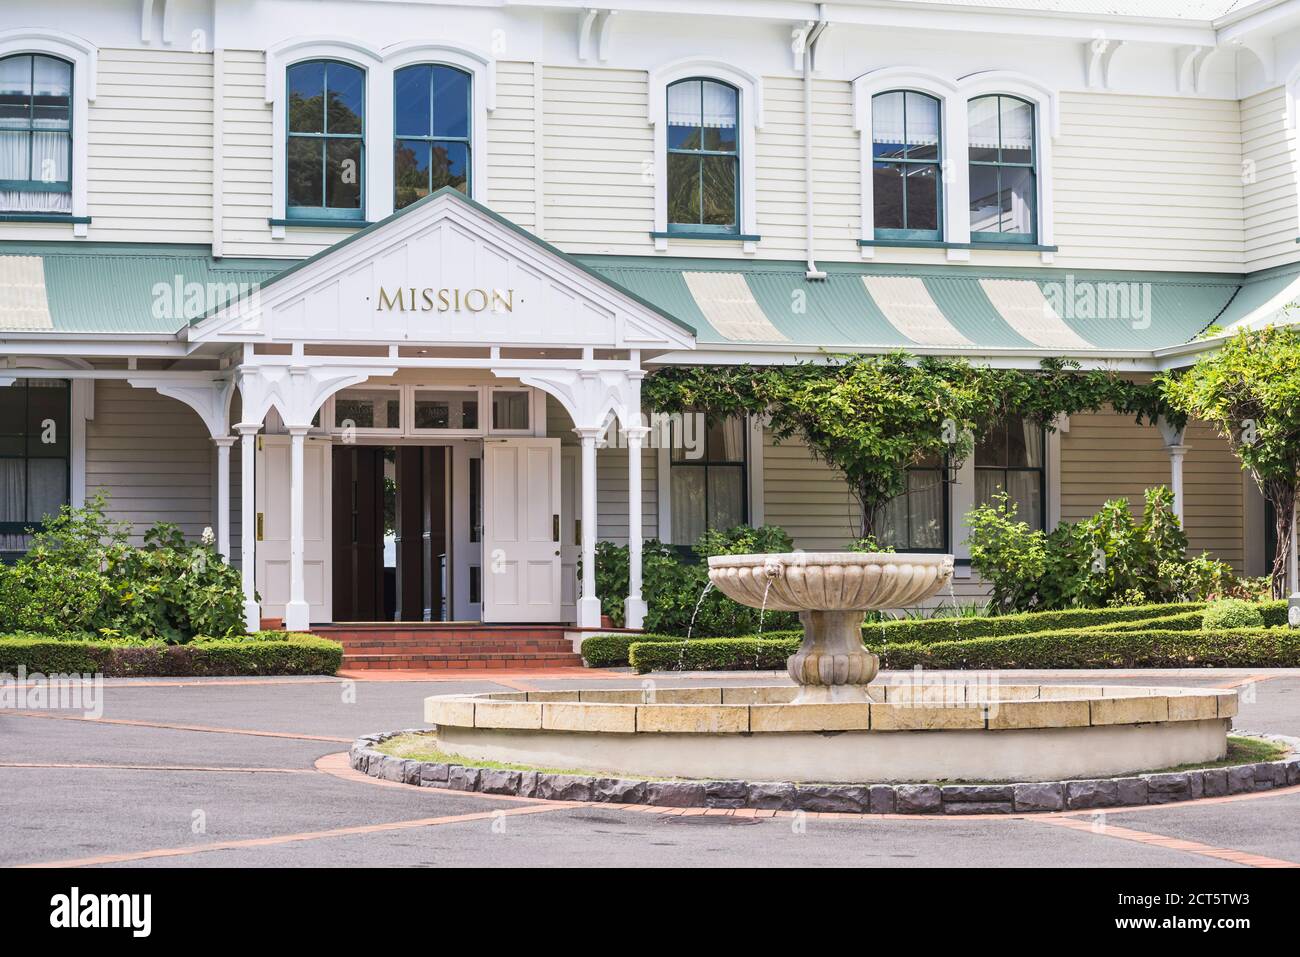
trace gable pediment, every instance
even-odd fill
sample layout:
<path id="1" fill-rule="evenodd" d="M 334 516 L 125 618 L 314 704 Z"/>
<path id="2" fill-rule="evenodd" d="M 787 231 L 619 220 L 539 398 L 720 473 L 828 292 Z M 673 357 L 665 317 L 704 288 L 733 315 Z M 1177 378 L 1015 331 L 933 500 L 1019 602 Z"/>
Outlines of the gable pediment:
<path id="1" fill-rule="evenodd" d="M 456 191 L 444 190 L 277 275 L 243 302 L 212 314 L 190 329 L 190 341 L 247 341 L 486 346 L 588 347 L 612 349 L 677 349 L 694 347 L 694 331 Z"/>

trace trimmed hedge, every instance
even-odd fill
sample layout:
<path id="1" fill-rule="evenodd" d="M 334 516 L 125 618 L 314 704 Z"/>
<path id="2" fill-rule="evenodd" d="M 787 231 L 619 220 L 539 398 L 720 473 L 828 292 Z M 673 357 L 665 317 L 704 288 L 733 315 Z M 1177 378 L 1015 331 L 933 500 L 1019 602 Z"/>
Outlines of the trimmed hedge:
<path id="1" fill-rule="evenodd" d="M 0 673 L 15 674 L 21 665 L 29 673 L 101 673 L 107 677 L 166 676 L 313 675 L 334 674 L 341 665 L 343 651 L 340 643 L 307 634 L 276 632 L 261 632 L 242 638 L 201 640 L 182 645 L 169 645 L 161 643 L 116 642 L 94 639 L 23 635 L 0 636 Z"/>
<path id="2" fill-rule="evenodd" d="M 882 667 L 897 670 L 919 667 L 934 669 L 1048 669 L 1138 667 L 1300 667 L 1300 629 L 1247 629 L 1206 632 L 1198 630 L 1159 630 L 1075 629 L 945 642 L 913 642 L 871 647 L 882 656 Z M 783 668 L 784 658 L 798 649 L 798 639 L 772 641 L 745 638 L 691 641 L 684 650 L 660 643 L 632 644 L 630 660 L 639 673 L 655 670 L 677 670 L 679 660 L 685 670 L 740 670 L 753 668 L 757 653 L 760 668 Z"/>
<path id="3" fill-rule="evenodd" d="M 677 646 L 713 639 L 692 639 L 688 642 L 681 636 L 652 633 L 628 633 L 598 635 L 585 639 L 581 646 L 581 653 L 588 667 L 619 667 L 630 665 L 629 650 L 633 643 L 659 643 Z M 803 630 L 775 630 L 763 633 L 763 639 L 801 638 Z M 756 636 L 743 636 L 751 639 Z"/>

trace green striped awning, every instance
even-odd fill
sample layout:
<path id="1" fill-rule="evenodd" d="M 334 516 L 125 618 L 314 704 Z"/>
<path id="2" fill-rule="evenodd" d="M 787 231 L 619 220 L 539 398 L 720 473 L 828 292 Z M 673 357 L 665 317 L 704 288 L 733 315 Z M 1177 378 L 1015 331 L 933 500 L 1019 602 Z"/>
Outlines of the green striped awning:
<path id="1" fill-rule="evenodd" d="M 766 344 L 862 349 L 919 349 L 962 353 L 995 350 L 1039 350 L 1057 354 L 1086 354 L 1090 352 L 1144 352 L 1189 341 L 1215 322 L 1244 284 L 1237 275 L 1003 269 L 982 270 L 964 266 L 893 266 L 870 264 L 822 264 L 827 280 L 807 281 L 803 264 L 633 257 L 585 257 L 595 270 L 696 327 L 700 344 Z"/>

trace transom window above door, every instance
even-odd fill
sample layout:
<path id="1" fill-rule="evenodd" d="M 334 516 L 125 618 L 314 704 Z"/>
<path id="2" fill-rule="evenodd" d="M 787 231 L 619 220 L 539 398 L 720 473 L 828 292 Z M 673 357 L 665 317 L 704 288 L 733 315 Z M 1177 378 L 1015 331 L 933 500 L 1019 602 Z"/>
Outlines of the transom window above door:
<path id="1" fill-rule="evenodd" d="M 942 193 L 940 123 L 941 104 L 937 98 L 913 91 L 892 91 L 874 95 L 872 103 L 872 167 L 875 238 L 880 239 L 911 239 L 938 240 L 942 238 L 941 225 Z"/>
<path id="2" fill-rule="evenodd" d="M 59 58 L 36 54 L 22 54 L 0 58 L 0 212 L 71 213 L 72 123 L 72 64 Z"/>
<path id="3" fill-rule="evenodd" d="M 394 208 L 400 209 L 448 185 L 470 194 L 472 83 L 470 74 L 460 69 L 440 64 L 417 64 L 397 70 L 394 76 L 395 134 L 394 157 Z"/>
<path id="4" fill-rule="evenodd" d="M 669 231 L 732 233 L 739 232 L 739 140 L 738 136 L 739 92 L 735 87 L 714 80 L 696 78 L 677 81 L 667 87 L 667 204 Z"/>
<path id="5" fill-rule="evenodd" d="M 546 426 L 544 396 L 534 388 L 508 385 L 421 385 L 375 384 L 342 390 L 328 401 L 325 421 L 330 423 L 329 431 L 344 435 L 367 435 L 401 437 L 470 437 L 488 435 L 544 435 Z"/>
<path id="6" fill-rule="evenodd" d="M 363 219 L 365 88 L 365 72 L 357 66 L 337 61 L 318 60 L 292 64 L 287 71 L 288 100 L 286 166 L 286 210 L 288 218 L 354 220 Z"/>

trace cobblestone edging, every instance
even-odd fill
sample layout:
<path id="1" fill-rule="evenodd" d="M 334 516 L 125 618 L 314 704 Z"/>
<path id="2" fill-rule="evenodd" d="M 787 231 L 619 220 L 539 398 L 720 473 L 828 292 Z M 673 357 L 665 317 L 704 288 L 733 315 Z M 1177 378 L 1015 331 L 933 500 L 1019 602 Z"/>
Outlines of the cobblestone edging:
<path id="1" fill-rule="evenodd" d="M 395 736 L 429 731 L 423 727 L 364 736 L 355 741 L 349 754 L 351 767 L 378 779 L 413 785 L 542 799 L 652 805 L 670 807 L 745 808 L 791 811 L 962 815 L 1055 811 L 1157 804 L 1267 790 L 1300 783 L 1300 739 L 1254 732 L 1236 733 L 1276 741 L 1298 751 L 1282 760 L 1222 768 L 1095 779 L 980 785 L 890 784 L 860 785 L 799 785 L 778 782 L 712 781 L 659 781 L 493 769 L 403 759 L 381 753 L 375 746 Z"/>

